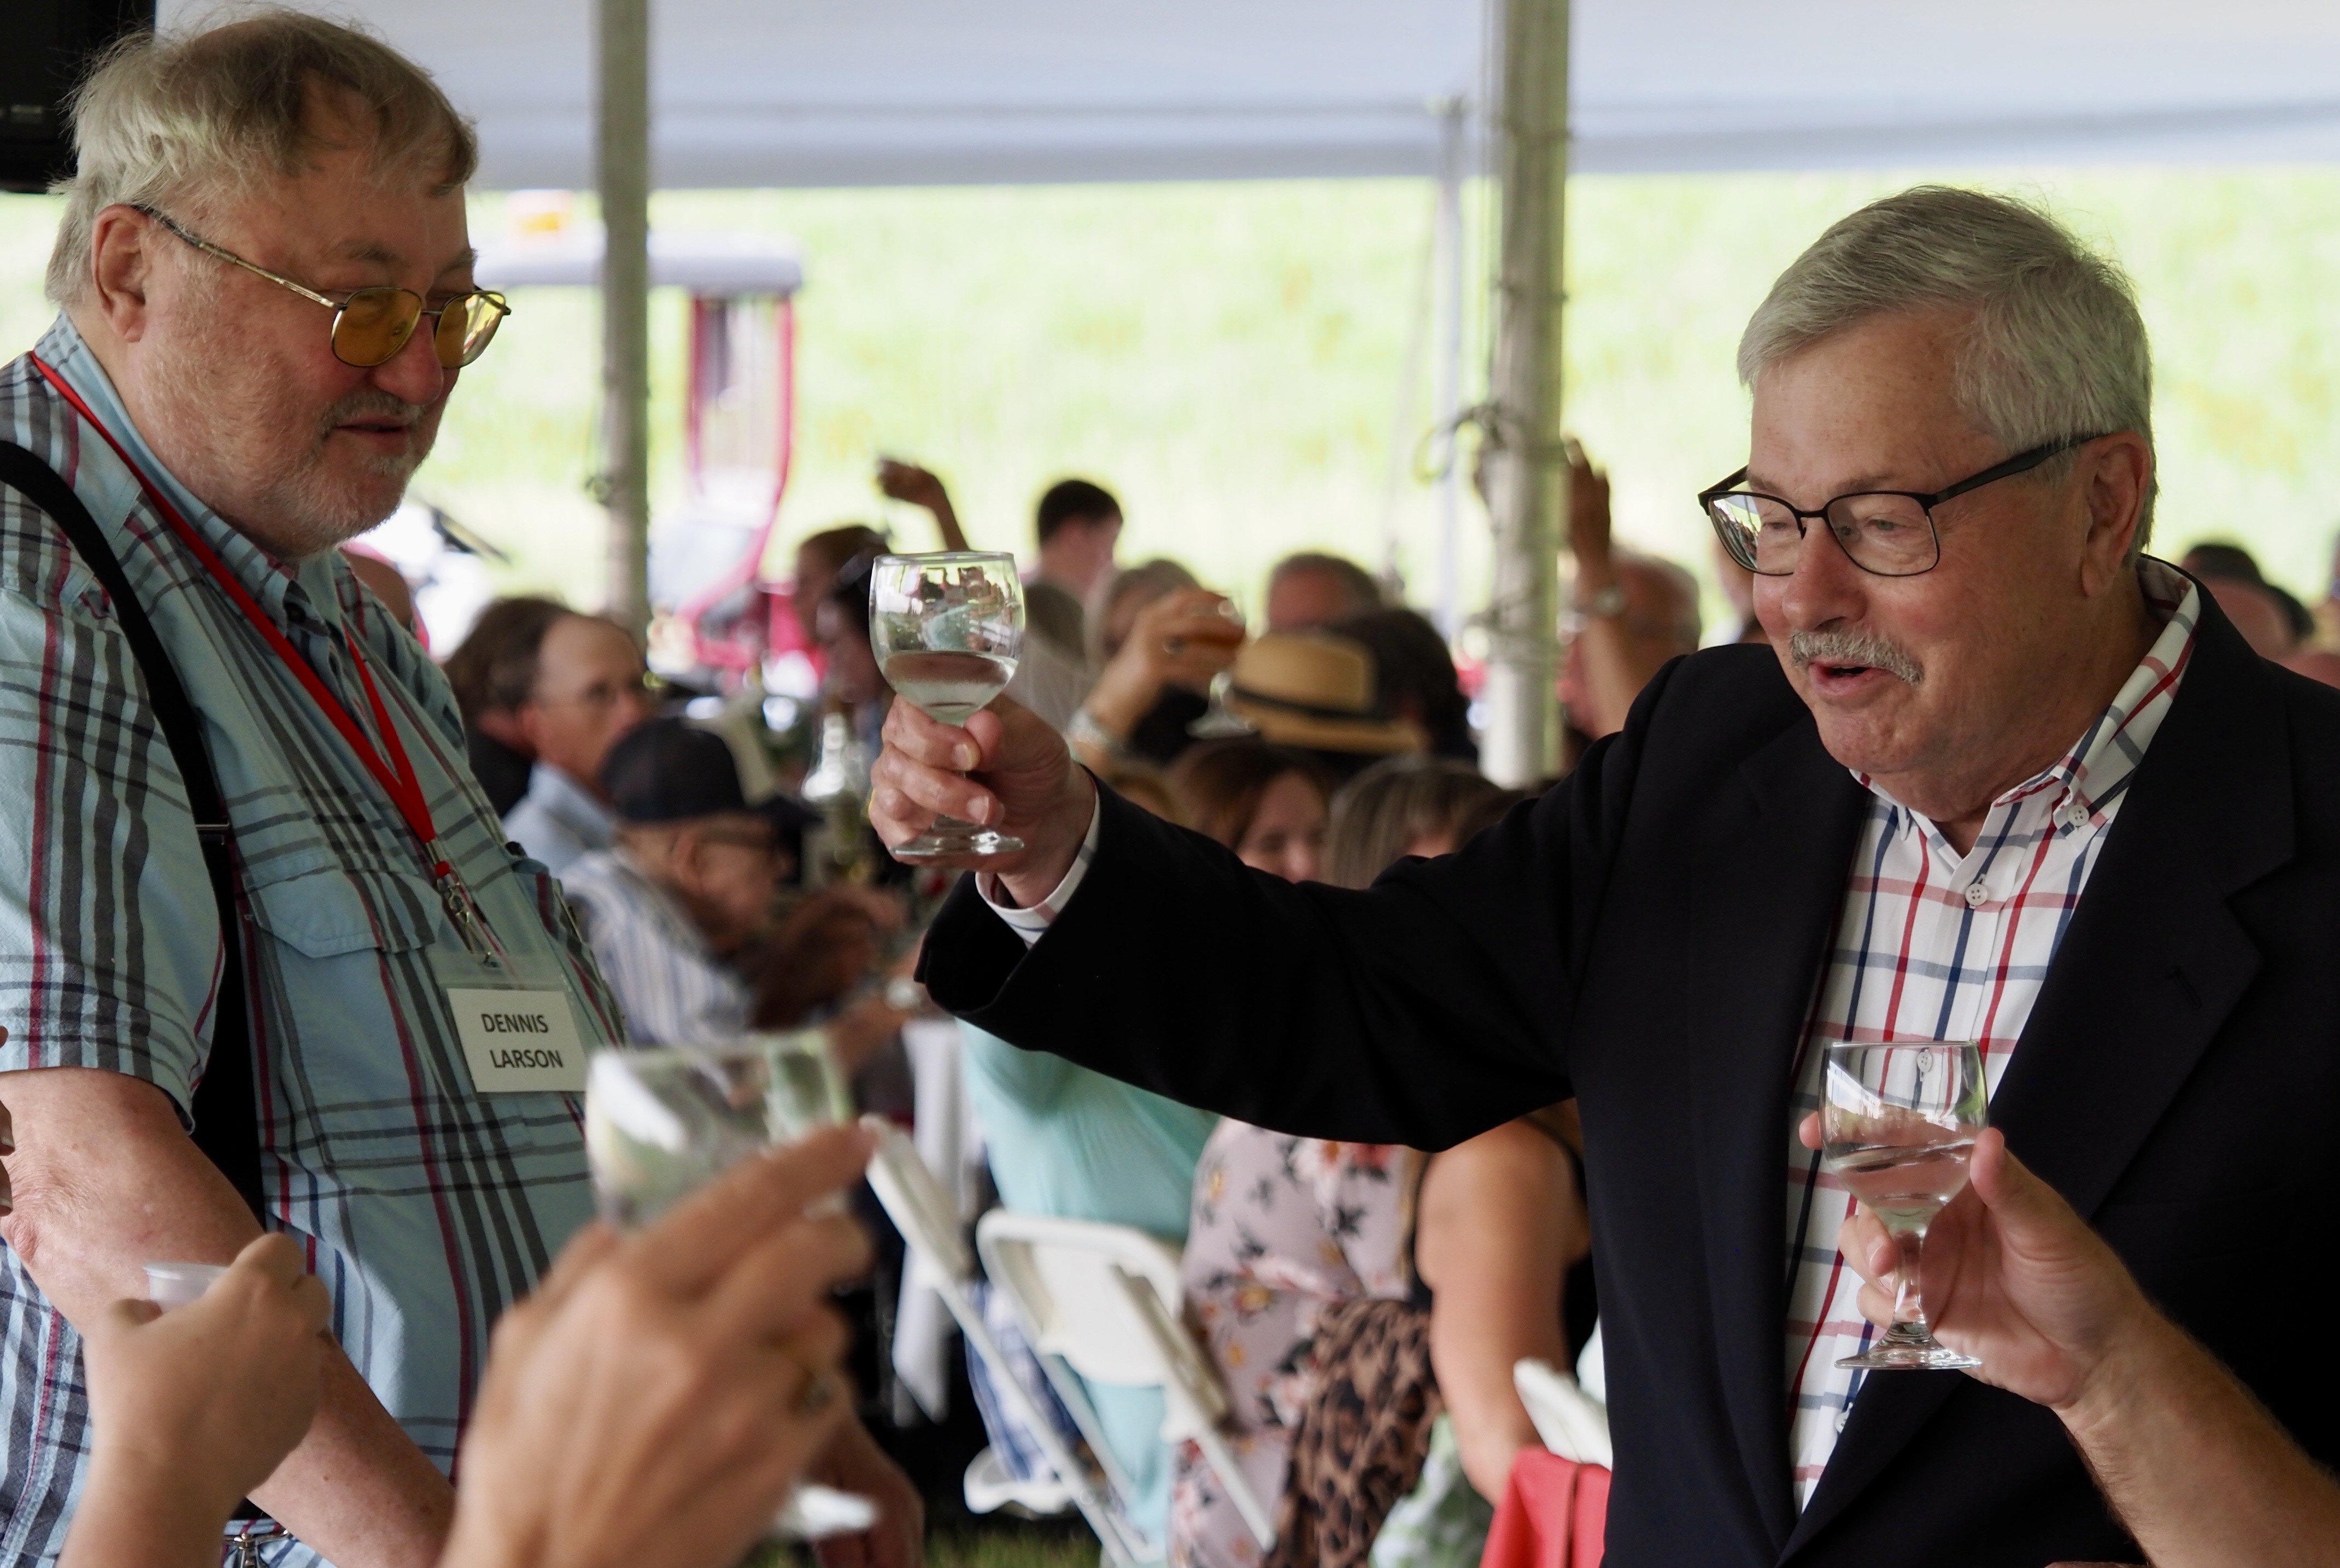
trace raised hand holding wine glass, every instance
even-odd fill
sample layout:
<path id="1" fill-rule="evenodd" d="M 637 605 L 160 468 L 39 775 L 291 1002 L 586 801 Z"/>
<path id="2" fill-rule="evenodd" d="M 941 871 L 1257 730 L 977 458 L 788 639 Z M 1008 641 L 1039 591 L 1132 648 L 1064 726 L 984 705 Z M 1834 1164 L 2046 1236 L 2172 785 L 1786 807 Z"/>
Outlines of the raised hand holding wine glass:
<path id="1" fill-rule="evenodd" d="M 1001 552 L 949 551 L 880 557 L 873 567 L 870 610 L 871 647 L 895 694 L 941 723 L 962 726 L 1002 692 L 1016 670 L 1024 629 L 1023 595 L 1013 556 Z M 944 815 L 916 838 L 891 847 L 897 858 L 917 859 L 953 855 L 995 855 L 1025 848 L 1013 834 Z"/>

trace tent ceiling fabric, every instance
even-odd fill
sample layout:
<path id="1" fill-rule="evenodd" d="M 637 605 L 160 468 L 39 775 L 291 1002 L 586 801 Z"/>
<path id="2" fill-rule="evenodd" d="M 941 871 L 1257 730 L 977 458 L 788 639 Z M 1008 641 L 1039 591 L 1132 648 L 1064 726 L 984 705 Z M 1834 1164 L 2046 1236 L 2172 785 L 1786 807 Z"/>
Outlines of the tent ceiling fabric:
<path id="1" fill-rule="evenodd" d="M 1438 99 L 1482 97 L 1483 0 L 654 0 L 655 177 L 664 186 L 734 187 L 1429 174 L 1439 165 Z M 1826 0 L 1578 0 L 1574 19 L 1574 167 L 1590 172 L 2173 161 L 2274 162 L 2340 160 L 2340 5 L 2313 0 L 1970 0 L 1961 7 Z M 482 132 L 486 187 L 590 185 L 590 0 L 300 0 L 364 20 L 431 67 Z M 208 0 L 161 0 L 165 24 Z"/>

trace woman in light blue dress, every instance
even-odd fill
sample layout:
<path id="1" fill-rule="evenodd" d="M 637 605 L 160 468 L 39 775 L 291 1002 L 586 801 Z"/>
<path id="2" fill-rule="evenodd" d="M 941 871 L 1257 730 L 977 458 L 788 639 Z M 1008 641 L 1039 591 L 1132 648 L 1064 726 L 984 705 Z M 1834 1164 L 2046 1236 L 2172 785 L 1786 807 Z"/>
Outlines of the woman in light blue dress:
<path id="1" fill-rule="evenodd" d="M 966 1083 L 986 1140 L 994 1181 L 1005 1206 L 1015 1212 L 1130 1226 L 1184 1248 L 1195 1166 L 1218 1117 L 1109 1078 L 1050 1054 L 1025 1051 L 962 1022 Z M 1113 1456 L 1132 1483 L 1130 1523 L 1155 1541 L 1164 1538 L 1173 1457 L 1159 1435 L 1165 1408 L 1159 1390 L 1083 1383 Z"/>

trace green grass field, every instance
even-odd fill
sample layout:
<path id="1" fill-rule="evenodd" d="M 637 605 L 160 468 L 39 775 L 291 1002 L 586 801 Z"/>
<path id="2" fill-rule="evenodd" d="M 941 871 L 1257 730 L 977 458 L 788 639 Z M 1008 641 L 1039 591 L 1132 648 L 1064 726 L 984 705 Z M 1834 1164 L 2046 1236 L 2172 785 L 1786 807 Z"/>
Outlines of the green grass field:
<path id="1" fill-rule="evenodd" d="M 1409 378 L 1410 351 L 1423 332 L 1432 194 L 1422 184 L 1389 181 L 1104 187 L 666 194 L 655 207 L 661 226 L 788 232 L 804 244 L 799 463 L 781 531 L 789 539 L 843 519 L 881 516 L 868 471 L 880 452 L 928 463 L 949 480 L 978 543 L 1026 545 L 1030 501 L 1050 478 L 1078 471 L 1117 488 L 1129 511 L 1125 554 L 1175 553 L 1215 583 L 1250 584 L 1285 550 L 1327 545 L 1377 562 L 1389 538 L 1419 600 L 1433 590 L 1436 509 L 1409 459 L 1428 417 L 1427 370 Z M 2210 535 L 2244 540 L 2296 591 L 2320 598 L 2340 508 L 2340 173 L 2315 171 L 2115 170 L 1977 176 L 1977 183 L 2039 194 L 2117 253 L 2137 278 L 2157 352 L 2163 549 Z M 1580 177 L 1570 202 L 1569 417 L 1615 480 L 1621 531 L 1705 571 L 1704 527 L 1690 497 L 1743 460 L 1746 404 L 1730 370 L 1737 331 L 1779 268 L 1832 218 L 1915 174 Z M 589 602 L 599 595 L 599 515 L 581 488 L 591 463 L 598 337 L 592 302 L 582 292 L 527 291 L 492 354 L 467 374 L 420 489 L 518 554 L 511 585 L 551 586 Z M 0 196 L 0 347 L 27 346 L 49 315 L 37 289 L 55 210 L 47 198 Z M 675 492 L 682 303 L 662 294 L 655 307 L 659 494 Z M 1465 503 L 1466 589 L 1484 583 L 1484 520 Z M 501 202 L 475 203 L 476 232 L 501 231 Z M 1483 323 L 1474 323 L 1469 382 L 1483 380 Z M 891 518 L 913 547 L 927 536 L 903 512 Z M 1483 256 L 1487 213 L 1475 202 L 1472 230 Z"/>

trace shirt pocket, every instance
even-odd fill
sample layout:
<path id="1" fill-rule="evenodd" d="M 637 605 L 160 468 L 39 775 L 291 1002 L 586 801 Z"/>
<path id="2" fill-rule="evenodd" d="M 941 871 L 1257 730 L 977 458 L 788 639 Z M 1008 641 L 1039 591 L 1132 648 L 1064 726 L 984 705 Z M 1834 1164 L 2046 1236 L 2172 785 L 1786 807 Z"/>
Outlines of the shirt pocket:
<path id="1" fill-rule="evenodd" d="M 441 1123 L 474 1099 L 432 964 L 439 912 L 434 891 L 420 875 L 328 860 L 246 882 L 249 1001 L 265 1047 L 266 1099 L 299 1143 L 314 1143 L 328 1167 L 387 1159 L 394 1166 L 420 1156 L 412 1142 L 413 1110 L 391 1113 L 390 1107 L 430 1107 L 429 1118 Z"/>
<path id="2" fill-rule="evenodd" d="M 370 950 L 404 954 L 434 944 L 442 915 L 433 884 L 418 873 L 329 864 L 294 867 L 244 882 L 251 926 L 307 958 L 324 959 Z"/>

